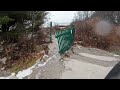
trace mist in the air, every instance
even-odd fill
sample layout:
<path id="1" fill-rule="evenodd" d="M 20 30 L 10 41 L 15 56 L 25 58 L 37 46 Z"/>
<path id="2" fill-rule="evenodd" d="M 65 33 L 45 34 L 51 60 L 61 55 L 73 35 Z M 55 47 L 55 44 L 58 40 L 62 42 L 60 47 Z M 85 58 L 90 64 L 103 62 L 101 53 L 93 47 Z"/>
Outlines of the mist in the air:
<path id="1" fill-rule="evenodd" d="M 95 29 L 96 34 L 104 36 L 108 35 L 112 30 L 112 24 L 111 24 L 107 21 L 101 20 L 103 21 L 100 21 L 96 24 Z"/>

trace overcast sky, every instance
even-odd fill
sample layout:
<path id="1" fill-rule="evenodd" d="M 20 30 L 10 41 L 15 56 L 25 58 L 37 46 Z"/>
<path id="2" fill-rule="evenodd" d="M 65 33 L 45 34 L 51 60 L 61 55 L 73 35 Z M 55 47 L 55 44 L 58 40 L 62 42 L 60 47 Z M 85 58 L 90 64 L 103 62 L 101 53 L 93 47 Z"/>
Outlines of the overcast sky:
<path id="1" fill-rule="evenodd" d="M 74 18 L 74 14 L 78 11 L 49 11 L 48 19 L 49 17 L 49 19 L 47 23 L 50 23 L 48 22 L 52 21 L 54 25 L 54 23 L 61 24 L 70 24 L 68 23 L 72 22 L 73 18 Z"/>

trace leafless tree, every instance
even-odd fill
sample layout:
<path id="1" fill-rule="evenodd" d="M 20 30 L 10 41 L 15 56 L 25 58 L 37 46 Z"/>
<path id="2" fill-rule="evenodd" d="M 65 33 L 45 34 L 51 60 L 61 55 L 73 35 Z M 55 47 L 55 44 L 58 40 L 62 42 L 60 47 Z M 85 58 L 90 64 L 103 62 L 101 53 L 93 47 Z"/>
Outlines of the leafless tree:
<path id="1" fill-rule="evenodd" d="M 102 18 L 111 22 L 112 23 L 116 24 L 120 24 L 120 11 L 95 11 L 93 15 L 92 13 L 92 17 L 94 17 L 98 16 Z"/>
<path id="2" fill-rule="evenodd" d="M 79 12 L 75 13 L 74 20 L 75 21 L 87 19 L 92 15 L 94 11 L 77 11 Z"/>

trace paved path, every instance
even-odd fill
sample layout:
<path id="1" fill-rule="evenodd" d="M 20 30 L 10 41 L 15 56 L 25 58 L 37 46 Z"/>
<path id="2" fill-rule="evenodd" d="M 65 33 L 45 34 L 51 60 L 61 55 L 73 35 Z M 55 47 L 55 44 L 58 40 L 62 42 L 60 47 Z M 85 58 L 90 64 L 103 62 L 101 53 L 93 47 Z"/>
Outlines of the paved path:
<path id="1" fill-rule="evenodd" d="M 74 54 L 70 51 L 68 52 L 69 58 L 64 58 L 65 68 L 64 72 L 63 72 L 61 77 L 59 78 L 64 79 L 104 79 L 105 77 L 108 73 L 119 60 L 120 58 L 118 55 L 115 55 L 99 49 L 86 48 L 77 46 L 78 47 L 74 47 L 73 50 L 75 52 Z"/>

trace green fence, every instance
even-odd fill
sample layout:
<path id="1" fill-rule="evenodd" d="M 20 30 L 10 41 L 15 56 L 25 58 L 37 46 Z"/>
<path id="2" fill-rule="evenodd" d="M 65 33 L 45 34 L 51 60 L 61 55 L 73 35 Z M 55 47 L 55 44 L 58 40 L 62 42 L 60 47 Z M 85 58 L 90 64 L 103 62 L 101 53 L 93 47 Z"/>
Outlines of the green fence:
<path id="1" fill-rule="evenodd" d="M 75 29 L 73 25 L 72 27 L 62 30 L 56 32 L 56 37 L 58 41 L 59 48 L 59 52 L 60 54 L 64 54 L 66 51 L 70 49 L 74 42 Z"/>

